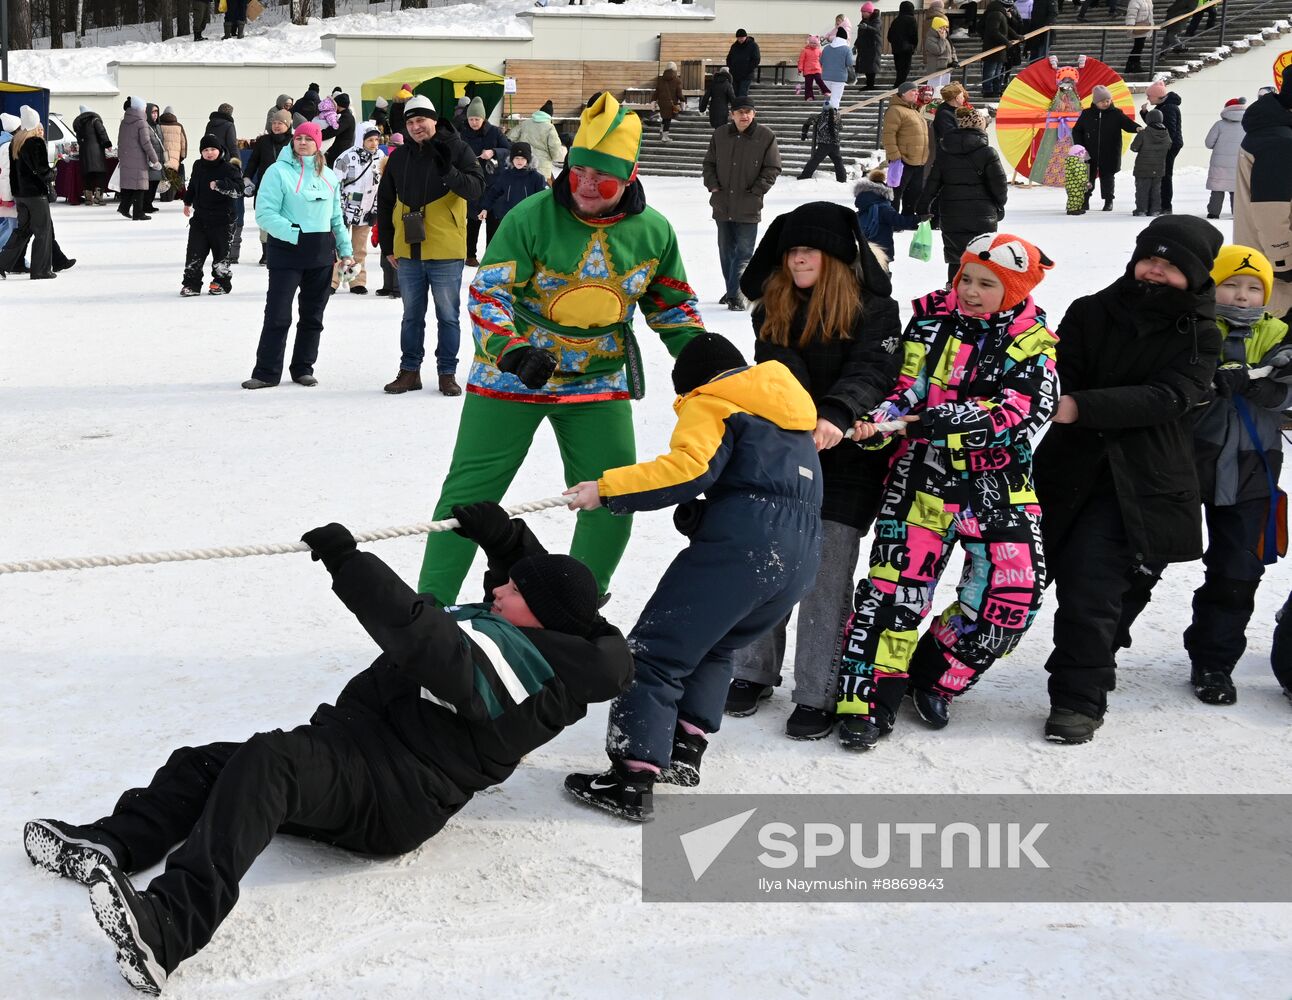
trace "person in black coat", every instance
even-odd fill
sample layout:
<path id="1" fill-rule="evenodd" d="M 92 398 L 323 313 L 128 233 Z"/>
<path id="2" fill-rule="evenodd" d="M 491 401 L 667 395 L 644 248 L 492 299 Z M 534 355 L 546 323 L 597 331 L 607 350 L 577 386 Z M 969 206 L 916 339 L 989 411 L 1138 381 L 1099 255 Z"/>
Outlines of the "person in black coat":
<path id="1" fill-rule="evenodd" d="M 520 141 L 510 144 L 510 168 L 495 172 L 480 203 L 479 220 L 484 222 L 486 227 L 486 247 L 508 212 L 526 198 L 547 189 L 547 181 L 531 164 L 532 151 L 529 143 Z"/>
<path id="2" fill-rule="evenodd" d="M 725 64 L 730 70 L 736 97 L 747 96 L 761 61 L 761 54 L 756 40 L 742 28 L 737 30 L 734 41 L 726 57 Z"/>
<path id="3" fill-rule="evenodd" d="M 865 81 L 864 90 L 873 90 L 880 67 L 882 49 L 881 22 L 881 13 L 876 9 L 872 9 L 868 13 L 863 10 L 862 16 L 857 26 L 857 37 L 854 43 L 854 51 L 856 58 L 856 71 Z"/>
<path id="4" fill-rule="evenodd" d="M 754 303 L 755 363 L 778 361 L 784 364 L 812 396 L 818 416 L 814 437 L 822 470 L 822 559 L 815 583 L 799 604 L 794 699 L 796 707 L 786 724 L 786 734 L 798 739 L 826 737 L 834 725 L 836 653 L 844 619 L 851 609 L 850 594 L 861 545 L 877 511 L 891 450 L 865 451 L 843 437 L 856 420 L 866 417 L 895 388 L 900 362 L 901 324 L 889 276 L 860 233 L 855 214 L 833 203 L 815 201 L 774 219 L 741 277 L 740 291 Z M 780 680 L 788 615 L 770 633 L 736 654 L 734 678 L 728 693 L 728 714 L 749 715 Z M 852 318 L 841 329 L 826 329 L 822 307 L 846 288 L 856 304 Z M 802 248 L 816 250 L 818 269 L 804 277 Z"/>
<path id="5" fill-rule="evenodd" d="M 898 14 L 891 23 L 887 35 L 887 40 L 893 57 L 895 68 L 895 77 L 894 86 L 899 85 L 909 77 L 909 70 L 913 56 L 919 46 L 919 26 L 912 0 L 902 0 Z"/>
<path id="6" fill-rule="evenodd" d="M 736 98 L 730 70 L 725 65 L 717 68 L 708 83 L 700 101 L 699 110 L 704 113 L 707 109 L 710 126 L 715 129 L 720 128 L 729 121 L 730 109 Z"/>
<path id="7" fill-rule="evenodd" d="M 302 97 L 294 102 L 292 109 L 294 114 L 299 114 L 306 121 L 312 121 L 318 114 L 320 95 L 316 86 L 312 85 Z"/>
<path id="8" fill-rule="evenodd" d="M 63 876 L 88 882 L 95 914 L 117 948 L 119 968 L 136 989 L 156 994 L 173 969 L 204 947 L 238 900 L 239 881 L 279 831 L 369 855 L 397 856 L 414 850 L 440 831 L 475 795 L 508 779 L 523 758 L 584 717 L 589 705 L 610 700 L 628 688 L 634 663 L 623 635 L 597 614 L 597 585 L 590 571 L 570 556 L 547 554 L 522 521 L 511 521 L 496 503 L 453 508 L 462 534 L 479 543 L 489 559 L 485 602 L 441 610 L 430 596 L 416 594 L 376 555 L 358 551 L 351 533 L 335 522 L 302 536 L 332 577 L 332 590 L 382 651 L 370 667 L 351 678 L 333 704 L 320 705 L 306 726 L 260 733 L 243 742 L 224 742 L 177 749 L 148 785 L 125 793 L 110 816 L 81 827 L 49 819 L 28 822 L 24 842 L 32 862 Z M 164 862 L 166 868 L 143 890 L 134 889 L 128 876 Z"/>
<path id="9" fill-rule="evenodd" d="M 205 259 L 209 252 L 212 262 L 212 281 L 208 290 L 212 296 L 231 292 L 232 269 L 228 259 L 230 243 L 236 218 L 236 203 L 242 199 L 244 183 L 240 163 L 223 159 L 220 140 L 209 134 L 202 137 L 200 144 L 200 158 L 195 161 L 183 196 L 185 217 L 190 217 L 181 295 L 187 297 L 200 295 Z"/>
<path id="10" fill-rule="evenodd" d="M 956 119 L 956 114 L 959 108 L 967 106 L 967 93 L 963 85 L 958 82 L 953 82 L 942 87 L 940 93 L 941 101 L 934 115 L 933 122 L 934 143 L 938 143 L 959 126 Z"/>
<path id="11" fill-rule="evenodd" d="M 1173 171 L 1175 161 L 1184 144 L 1182 128 L 1181 99 L 1177 91 L 1166 92 L 1164 83 L 1156 82 L 1148 88 L 1149 100 L 1156 109 L 1161 112 L 1164 124 L 1171 141 L 1166 163 L 1166 171 L 1162 179 L 1161 192 L 1161 209 L 1163 213 L 1173 212 Z M 1147 108 L 1141 111 L 1141 118 Z"/>
<path id="12" fill-rule="evenodd" d="M 1092 191 L 1095 178 L 1099 178 L 1100 196 L 1103 200 L 1103 211 L 1112 211 L 1115 194 L 1115 176 L 1120 171 L 1123 152 L 1123 133 L 1137 133 L 1140 127 L 1119 108 L 1113 104 L 1111 93 L 1107 87 L 1098 85 L 1093 88 L 1091 105 L 1081 112 L 1073 129 L 1073 144 L 1084 146 L 1089 154 L 1090 182 Z M 1087 209 L 1089 204 L 1089 191 L 1085 200 Z"/>
<path id="13" fill-rule="evenodd" d="M 64 255 L 56 240 L 53 220 L 49 208 L 49 195 L 54 173 L 49 163 L 43 125 L 34 109 L 24 105 L 21 116 L 22 128 L 16 133 L 8 148 L 11 157 L 11 187 L 17 206 L 17 220 L 6 244 L 0 251 L 0 275 L 20 270 L 30 242 L 31 252 L 29 279 L 53 279 L 59 271 L 69 269 L 76 261 Z"/>
<path id="14" fill-rule="evenodd" d="M 102 193 L 107 186 L 107 151 L 112 145 L 101 117 L 97 113 L 82 105 L 81 112 L 73 123 L 73 131 L 77 139 L 86 203 L 91 205 L 102 204 Z"/>
<path id="15" fill-rule="evenodd" d="M 998 155 L 989 143 L 986 132 L 988 125 L 987 116 L 975 108 L 964 107 L 957 110 L 958 127 L 939 142 L 939 150 L 915 211 L 916 216 L 929 216 L 934 201 L 938 204 L 944 257 L 948 267 L 948 288 L 959 270 L 965 247 L 975 236 L 996 231 L 999 221 L 1003 218 L 1008 194 L 1008 180 Z"/>
<path id="16" fill-rule="evenodd" d="M 349 95 L 340 92 L 333 100 L 338 111 L 338 123 L 336 128 L 324 128 L 322 133 L 325 139 L 333 139 L 332 143 L 325 155 L 325 159 L 329 167 L 333 167 L 337 158 L 355 145 L 356 121 L 350 108 L 351 102 Z"/>
<path id="17" fill-rule="evenodd" d="M 1010 20 L 1009 13 L 1013 10 L 1012 6 L 1007 10 L 1002 0 L 989 0 L 982 21 L 982 42 L 981 51 L 985 52 L 994 48 L 1015 44 L 1021 39 L 1021 34 Z M 982 59 L 982 94 L 984 98 L 996 99 L 1001 96 L 1008 80 L 1008 66 L 1013 64 L 1013 54 L 1009 48 Z"/>
<path id="18" fill-rule="evenodd" d="M 1115 686 L 1115 643 L 1130 571 L 1135 564 L 1192 561 L 1202 556 L 1201 505 L 1193 455 L 1191 413 L 1209 394 L 1223 338 L 1214 319 L 1214 285 L 1209 274 L 1224 238 L 1206 221 L 1187 216 L 1157 218 L 1140 233 L 1125 273 L 1106 289 L 1073 301 L 1059 326 L 1057 362 L 1062 391 L 1051 429 L 1036 450 L 1035 473 L 1046 559 L 1055 588 L 1054 648 L 1046 664 L 1052 712 L 1046 724 L 1047 739 L 1072 743 L 1088 742 L 1102 723 L 1109 693 Z"/>

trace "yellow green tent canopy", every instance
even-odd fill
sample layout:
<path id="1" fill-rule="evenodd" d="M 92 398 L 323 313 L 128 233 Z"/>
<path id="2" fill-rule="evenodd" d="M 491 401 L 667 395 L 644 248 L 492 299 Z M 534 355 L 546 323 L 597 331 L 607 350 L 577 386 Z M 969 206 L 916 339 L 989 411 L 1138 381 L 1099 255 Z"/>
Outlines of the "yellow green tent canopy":
<path id="1" fill-rule="evenodd" d="M 365 119 L 371 117 L 378 96 L 393 104 L 402 86 L 410 85 L 414 93 L 426 96 L 434 105 L 441 118 L 452 118 L 459 97 L 480 97 L 489 114 L 503 97 L 504 77 L 470 64 L 444 66 L 405 68 L 362 83 L 361 91 L 362 108 Z"/>

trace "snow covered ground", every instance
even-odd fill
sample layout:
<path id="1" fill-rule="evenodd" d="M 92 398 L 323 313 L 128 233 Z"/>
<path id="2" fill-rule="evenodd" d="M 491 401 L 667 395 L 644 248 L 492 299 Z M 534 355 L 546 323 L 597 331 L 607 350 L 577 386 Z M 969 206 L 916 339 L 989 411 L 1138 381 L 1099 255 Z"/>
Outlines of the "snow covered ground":
<path id="1" fill-rule="evenodd" d="M 566 771 L 599 766 L 605 707 L 531 756 L 506 785 L 480 796 L 423 849 L 397 860 L 366 860 L 295 838 L 278 838 L 247 876 L 238 906 L 207 949 L 173 976 L 167 994 L 179 998 L 407 998 L 431 996 L 706 997 L 1246 998 L 1287 996 L 1292 952 L 1290 905 L 642 905 L 639 830 L 572 803 L 559 787 Z M 173 204 L 142 228 L 107 210 L 57 205 L 54 214 L 62 246 L 80 262 L 51 285 L 11 277 L 0 289 L 0 560 L 290 540 L 332 519 L 360 529 L 426 519 L 449 459 L 460 403 L 429 391 L 394 397 L 380 391 L 398 367 L 398 304 L 343 294 L 330 304 L 315 389 L 240 390 L 252 364 L 267 274 L 241 264 L 231 298 L 178 299 L 185 222 Z M 301 555 L 0 578 L 0 644 L 6 663 L 0 697 L 0 850 L 0 997 L 127 997 L 82 888 L 32 869 L 21 848 L 22 821 L 39 815 L 87 821 L 109 811 L 121 790 L 145 781 L 174 748 L 298 724 L 376 655 L 370 641 L 330 592 L 326 572 Z M 908 714 L 890 739 L 866 757 L 845 755 L 833 741 L 794 744 L 783 737 L 789 685 L 752 719 L 728 721 L 705 762 L 705 792 L 1287 792 L 1292 713 L 1267 668 L 1272 617 L 1292 581 L 1283 563 L 1261 589 L 1234 708 L 1204 707 L 1191 696 L 1180 638 L 1199 567 L 1171 568 L 1125 656 L 1107 724 L 1088 747 L 1056 747 L 1041 740 L 1050 619 L 1045 611 L 1022 647 L 958 705 L 950 729 L 934 734 Z M 1117 214 L 1065 218 L 1061 190 L 1013 191 L 1006 223 L 1059 261 L 1037 296 L 1057 321 L 1072 298 L 1105 285 L 1122 270 L 1142 220 L 1130 218 L 1125 174 Z M 646 179 L 649 200 L 673 220 L 709 325 L 750 348 L 748 316 L 719 309 L 714 232 L 699 179 Z M 640 516 L 607 613 L 627 630 L 680 541 L 666 512 Z M 636 406 L 642 456 L 664 449 L 672 420 L 667 355 L 642 324 L 649 396 Z M 555 444 L 544 430 L 509 499 L 532 499 L 560 492 Z M 770 195 L 765 219 L 806 200 L 841 196 L 834 182 L 781 180 Z M 899 300 L 941 284 L 944 265 L 898 260 Z M 411 581 L 420 563 L 421 543 L 404 539 L 372 547 Z M 531 517 L 537 533 L 556 550 L 567 541 L 573 518 L 559 510 Z M 1179 208 L 1203 213 L 1203 173 L 1177 176 Z M 244 258 L 257 257 L 250 214 Z"/>

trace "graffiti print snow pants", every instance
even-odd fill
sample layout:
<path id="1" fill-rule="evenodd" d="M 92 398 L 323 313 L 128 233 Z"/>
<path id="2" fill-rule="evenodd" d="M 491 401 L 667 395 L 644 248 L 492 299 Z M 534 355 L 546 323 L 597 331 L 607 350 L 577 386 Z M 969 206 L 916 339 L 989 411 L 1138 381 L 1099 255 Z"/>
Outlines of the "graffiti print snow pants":
<path id="1" fill-rule="evenodd" d="M 1016 647 L 1037 614 L 1046 578 L 1038 507 L 1019 508 L 1003 526 L 982 526 L 971 512 L 946 510 L 938 499 L 917 492 L 905 519 L 881 518 L 875 522 L 869 577 L 858 584 L 853 613 L 846 627 L 843 665 L 840 672 L 838 714 L 856 714 L 876 722 L 876 705 L 888 720 L 894 718 L 909 685 L 954 696 L 971 687 L 989 666 Z M 931 610 L 934 589 L 957 542 L 965 548 L 966 558 L 956 600 L 945 609 L 922 639 L 918 637 L 919 624 Z"/>

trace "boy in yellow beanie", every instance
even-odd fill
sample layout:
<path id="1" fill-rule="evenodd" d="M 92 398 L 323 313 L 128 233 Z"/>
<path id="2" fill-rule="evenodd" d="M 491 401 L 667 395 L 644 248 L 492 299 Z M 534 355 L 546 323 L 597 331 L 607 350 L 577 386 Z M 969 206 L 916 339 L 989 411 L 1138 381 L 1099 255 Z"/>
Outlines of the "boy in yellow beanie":
<path id="1" fill-rule="evenodd" d="M 1264 569 L 1279 557 L 1279 536 L 1286 537 L 1286 514 L 1277 484 L 1282 461 L 1281 411 L 1292 403 L 1292 349 L 1288 325 L 1266 311 L 1274 279 L 1270 260 L 1250 246 L 1222 246 L 1211 272 L 1215 284 L 1216 316 L 1224 341 L 1214 381 L 1214 396 L 1196 420 L 1193 433 L 1196 465 L 1209 541 L 1203 556 L 1206 578 L 1194 595 L 1192 623 L 1182 637 L 1192 665 L 1191 681 L 1197 697 L 1206 704 L 1227 705 L 1237 701 L 1231 674 L 1246 647 L 1245 631 Z M 1120 644 L 1130 645 L 1129 631 L 1166 565 L 1139 566 L 1123 609 Z M 1279 678 L 1285 689 L 1292 686 L 1291 676 Z"/>

